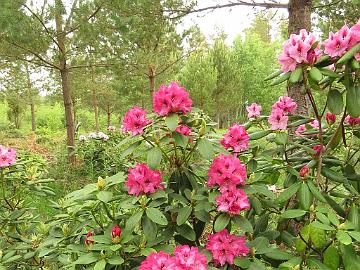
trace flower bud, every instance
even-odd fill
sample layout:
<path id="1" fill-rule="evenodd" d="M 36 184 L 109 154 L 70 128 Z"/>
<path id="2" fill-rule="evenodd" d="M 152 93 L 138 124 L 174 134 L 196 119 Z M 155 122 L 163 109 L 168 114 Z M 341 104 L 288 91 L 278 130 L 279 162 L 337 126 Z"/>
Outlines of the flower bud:
<path id="1" fill-rule="evenodd" d="M 102 190 L 105 186 L 105 180 L 101 177 L 100 176 L 98 177 L 97 186 L 98 190 Z"/>
<path id="2" fill-rule="evenodd" d="M 310 212 L 314 212 L 315 210 L 315 206 L 312 204 L 309 209 Z"/>
<path id="3" fill-rule="evenodd" d="M 117 225 L 115 226 L 114 226 L 111 232 L 112 239 L 113 243 L 114 243 L 118 244 L 121 240 L 121 235 L 122 231 L 120 227 Z"/>
<path id="4" fill-rule="evenodd" d="M 336 115 L 329 112 L 327 112 L 326 115 L 326 120 L 329 126 L 330 125 L 331 125 L 335 123 L 336 121 Z"/>
<path id="5" fill-rule="evenodd" d="M 298 264 L 296 265 L 295 265 L 293 269 L 296 270 L 300 270 L 301 268 L 299 264 Z"/>
<path id="6" fill-rule="evenodd" d="M 91 231 L 90 231 L 86 234 L 85 239 L 84 241 L 87 246 L 89 246 L 95 243 L 93 242 L 95 241 L 87 239 L 92 236 L 94 236 L 94 233 Z"/>
<path id="7" fill-rule="evenodd" d="M 302 167 L 300 171 L 301 172 L 299 172 L 301 177 L 304 177 L 309 173 L 310 169 L 307 165 L 306 165 Z"/>

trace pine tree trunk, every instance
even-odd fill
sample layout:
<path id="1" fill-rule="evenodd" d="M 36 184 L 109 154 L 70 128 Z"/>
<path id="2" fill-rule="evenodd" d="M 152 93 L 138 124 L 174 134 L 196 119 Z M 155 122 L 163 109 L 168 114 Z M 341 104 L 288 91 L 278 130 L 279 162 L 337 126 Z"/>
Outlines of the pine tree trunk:
<path id="1" fill-rule="evenodd" d="M 110 126 L 111 124 L 111 112 L 107 112 L 107 125 Z"/>
<path id="2" fill-rule="evenodd" d="M 91 70 L 92 76 L 92 99 L 93 107 L 94 111 L 95 125 L 96 132 L 99 132 L 99 122 L 98 109 L 97 100 L 96 89 L 95 78 L 94 69 L 93 66 Z"/>
<path id="3" fill-rule="evenodd" d="M 155 78 L 156 74 L 155 67 L 151 66 L 149 66 L 149 86 L 150 90 L 149 88 L 150 94 L 150 105 L 152 102 L 153 94 L 155 91 Z"/>
<path id="4" fill-rule="evenodd" d="M 35 132 L 36 130 L 36 120 L 35 109 L 35 105 L 33 101 L 31 100 L 30 106 L 31 110 L 31 115 L 32 131 Z"/>
<path id="5" fill-rule="evenodd" d="M 288 10 L 289 14 L 288 33 L 289 35 L 294 33 L 298 34 L 301 29 L 305 29 L 310 31 L 311 27 L 311 16 L 312 0 L 290 0 Z M 302 90 L 304 84 L 300 83 L 288 87 L 288 95 L 298 104 L 297 113 L 304 115 L 309 115 L 308 105 L 308 101 Z"/>

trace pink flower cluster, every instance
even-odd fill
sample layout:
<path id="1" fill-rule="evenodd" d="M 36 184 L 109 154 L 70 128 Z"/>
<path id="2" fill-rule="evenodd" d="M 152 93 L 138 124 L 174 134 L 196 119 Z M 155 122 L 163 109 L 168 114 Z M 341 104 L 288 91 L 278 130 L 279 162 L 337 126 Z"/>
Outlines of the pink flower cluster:
<path id="1" fill-rule="evenodd" d="M 206 245 L 206 249 L 212 253 L 213 260 L 215 265 L 219 265 L 224 266 L 226 262 L 231 265 L 234 264 L 234 257 L 246 256 L 249 252 L 249 248 L 245 245 L 246 241 L 245 236 L 238 237 L 238 236 L 227 233 L 229 232 L 225 229 L 220 232 L 210 235 L 208 243 Z"/>
<path id="2" fill-rule="evenodd" d="M 281 65 L 284 72 L 294 71 L 298 64 L 308 64 L 313 65 L 320 57 L 322 53 L 319 42 L 316 46 L 317 39 L 312 33 L 308 33 L 305 29 L 302 29 L 298 35 L 294 34 L 290 35 L 290 39 L 284 42 L 283 47 L 283 51 L 278 60 Z"/>
<path id="3" fill-rule="evenodd" d="M 241 211 L 250 209 L 250 205 L 246 193 L 242 190 L 237 188 L 238 185 L 245 185 L 246 175 L 246 168 L 244 164 L 241 164 L 240 160 L 235 156 L 226 156 L 222 154 L 218 157 L 214 159 L 212 163 L 208 172 L 209 179 L 208 180 L 208 185 L 212 187 L 213 186 L 218 185 L 220 189 L 221 195 L 216 198 L 216 201 L 218 206 L 217 210 L 219 211 L 228 212 L 229 214 L 236 215 L 240 214 Z"/>
<path id="4" fill-rule="evenodd" d="M 230 127 L 224 137 L 221 141 L 221 143 L 224 147 L 226 149 L 231 149 L 236 153 L 246 150 L 249 148 L 249 142 L 250 138 L 244 126 L 238 125 L 239 124 L 234 124 L 234 125 Z"/>
<path id="5" fill-rule="evenodd" d="M 134 168 L 130 168 L 128 172 L 128 179 L 125 184 L 128 188 L 128 192 L 129 194 L 138 196 L 143 193 L 153 193 L 159 189 L 164 189 L 164 187 L 161 183 L 162 179 L 160 171 L 151 169 L 145 164 L 137 164 Z"/>
<path id="6" fill-rule="evenodd" d="M 354 46 L 360 42 L 360 19 L 354 26 L 350 28 L 345 24 L 339 31 L 335 33 L 331 32 L 329 33 L 329 37 L 324 43 L 324 52 L 333 58 L 342 56 L 349 50 Z M 356 53 L 355 57 L 357 61 L 360 61 L 360 53 Z"/>
<path id="7" fill-rule="evenodd" d="M 185 136 L 189 136 L 191 132 L 191 129 L 186 125 L 180 125 L 174 130 L 177 132 Z"/>
<path id="8" fill-rule="evenodd" d="M 252 103 L 251 105 L 246 107 L 246 109 L 248 112 L 248 117 L 249 119 L 259 117 L 261 113 L 262 107 L 256 103 Z"/>
<path id="9" fill-rule="evenodd" d="M 12 165 L 16 162 L 16 150 L 12 148 L 8 148 L 2 145 L 0 145 L 0 168 L 4 167 L 8 167 Z"/>
<path id="10" fill-rule="evenodd" d="M 297 105 L 293 100 L 293 99 L 287 96 L 281 96 L 277 102 L 273 104 L 271 114 L 268 119 L 269 124 L 271 124 L 271 129 L 274 130 L 285 130 L 287 126 L 288 120 L 288 116 L 286 115 L 294 113 L 297 107 Z"/>
<path id="11" fill-rule="evenodd" d="M 345 118 L 345 122 L 351 126 L 359 125 L 360 123 L 360 117 L 354 118 L 349 115 Z M 1 164 L 0 166 L 1 168 Z"/>
<path id="12" fill-rule="evenodd" d="M 151 123 L 151 121 L 147 119 L 147 112 L 144 110 L 138 107 L 133 107 L 133 108 L 127 111 L 124 117 L 122 124 L 122 129 L 121 127 L 122 132 L 131 132 L 133 136 L 135 136 L 143 133 L 144 131 L 144 127 Z"/>
<path id="13" fill-rule="evenodd" d="M 207 260 L 205 255 L 200 253 L 197 247 L 190 247 L 186 245 L 182 246 L 179 246 L 175 248 L 173 257 L 166 253 L 162 251 L 156 253 L 152 253 L 140 264 L 139 270 L 207 270 Z"/>
<path id="14" fill-rule="evenodd" d="M 184 114 L 191 111 L 192 101 L 189 96 L 189 94 L 185 89 L 181 87 L 175 82 L 171 82 L 168 87 L 163 84 L 158 91 L 154 93 L 153 98 L 153 111 L 161 116 L 165 116 L 171 113 L 178 113 L 180 112 Z"/>

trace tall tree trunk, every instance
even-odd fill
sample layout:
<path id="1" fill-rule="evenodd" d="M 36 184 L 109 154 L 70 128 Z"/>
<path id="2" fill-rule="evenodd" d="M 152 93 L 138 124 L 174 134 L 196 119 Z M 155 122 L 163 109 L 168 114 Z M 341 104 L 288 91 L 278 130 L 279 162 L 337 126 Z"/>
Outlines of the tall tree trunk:
<path id="1" fill-rule="evenodd" d="M 94 111 L 95 125 L 96 132 L 99 132 L 99 124 L 98 107 L 97 100 L 96 89 L 95 76 L 95 72 L 94 67 L 91 67 L 91 71 L 92 85 L 92 99 L 93 107 Z"/>
<path id="2" fill-rule="evenodd" d="M 34 131 L 35 133 L 36 129 L 36 120 L 35 109 L 35 105 L 32 99 L 30 103 L 31 113 L 31 117 L 32 131 Z"/>
<path id="3" fill-rule="evenodd" d="M 57 30 L 56 36 L 59 49 L 59 59 L 60 71 L 62 87 L 63 100 L 65 111 L 65 119 L 67 135 L 68 159 L 69 163 L 75 163 L 75 157 L 74 152 L 75 146 L 74 121 L 73 116 L 73 105 L 71 97 L 71 92 L 69 78 L 69 69 L 67 65 L 66 51 L 65 40 L 66 35 L 63 29 L 62 13 L 63 5 L 61 0 L 55 0 L 55 14 L 56 32 Z"/>
<path id="4" fill-rule="evenodd" d="M 107 112 L 107 126 L 110 126 L 111 124 L 111 112 L 109 107 L 108 105 Z"/>
<path id="5" fill-rule="evenodd" d="M 149 66 L 149 84 L 150 90 L 149 88 L 150 94 L 150 104 L 151 104 L 153 96 L 153 94 L 155 91 L 155 84 L 156 70 L 154 66 Z"/>
<path id="6" fill-rule="evenodd" d="M 311 27 L 311 16 L 312 0 L 289 0 L 288 12 L 289 12 L 288 34 L 294 34 L 292 33 L 298 34 L 301 29 L 305 29 L 310 31 Z M 288 87 L 288 95 L 298 104 L 297 113 L 304 115 L 308 115 L 308 101 L 306 97 L 303 93 L 302 88 L 304 87 L 302 83 L 297 83 L 299 84 L 292 85 Z"/>

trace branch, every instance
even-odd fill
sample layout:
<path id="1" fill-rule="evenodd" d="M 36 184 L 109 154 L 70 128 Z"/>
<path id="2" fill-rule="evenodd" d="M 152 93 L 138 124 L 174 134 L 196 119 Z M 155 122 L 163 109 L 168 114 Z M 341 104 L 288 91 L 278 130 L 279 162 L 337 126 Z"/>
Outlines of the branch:
<path id="1" fill-rule="evenodd" d="M 100 63 L 96 64 L 84 65 L 71 66 L 70 65 L 69 70 L 72 69 L 84 68 L 99 67 L 109 67 L 114 65 L 115 64 L 107 63 Z"/>
<path id="2" fill-rule="evenodd" d="M 160 75 L 170 68 L 170 67 L 174 65 L 183 59 L 188 56 L 196 50 L 191 50 L 191 51 L 186 54 L 185 54 L 178 58 L 174 61 L 168 64 L 164 69 L 157 73 L 156 72 L 156 76 Z"/>
<path id="3" fill-rule="evenodd" d="M 51 32 L 50 31 L 40 17 L 34 12 L 25 4 L 22 5 L 38 20 L 45 30 L 46 32 L 52 40 L 57 46 L 60 50 L 60 47 L 58 43 L 55 39 Z"/>
<path id="4" fill-rule="evenodd" d="M 259 7 L 268 8 L 266 9 L 275 8 L 288 8 L 288 4 L 282 3 L 277 3 L 259 2 L 251 1 L 249 2 L 241 0 L 236 1 L 238 2 L 230 2 L 226 4 L 219 4 L 212 6 L 205 7 L 203 8 L 195 9 L 181 10 L 183 9 L 164 10 L 167 12 L 179 12 L 184 14 L 171 18 L 173 19 L 193 13 L 197 13 L 209 10 L 214 10 L 224 8 L 228 8 L 238 6 L 244 6 Z"/>
<path id="5" fill-rule="evenodd" d="M 66 21 L 65 24 L 64 30 L 65 29 L 67 29 L 70 25 L 71 18 L 72 18 L 75 7 L 78 1 L 79 0 L 74 0 L 73 4 L 71 8 L 69 16 Z"/>

